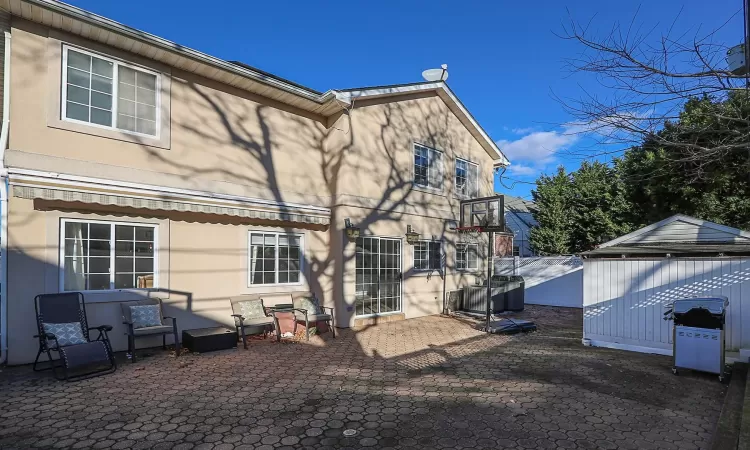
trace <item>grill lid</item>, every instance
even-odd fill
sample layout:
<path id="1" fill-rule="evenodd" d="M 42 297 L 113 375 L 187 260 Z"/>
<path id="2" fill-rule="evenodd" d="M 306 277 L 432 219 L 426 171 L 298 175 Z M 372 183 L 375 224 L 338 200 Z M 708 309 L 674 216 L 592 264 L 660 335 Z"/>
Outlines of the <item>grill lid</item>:
<path id="1" fill-rule="evenodd" d="M 683 314 L 693 309 L 704 309 L 713 314 L 723 314 L 728 306 L 728 298 L 725 296 L 713 296 L 711 297 L 706 297 L 690 298 L 675 300 L 673 304 L 673 312 L 676 314 Z"/>

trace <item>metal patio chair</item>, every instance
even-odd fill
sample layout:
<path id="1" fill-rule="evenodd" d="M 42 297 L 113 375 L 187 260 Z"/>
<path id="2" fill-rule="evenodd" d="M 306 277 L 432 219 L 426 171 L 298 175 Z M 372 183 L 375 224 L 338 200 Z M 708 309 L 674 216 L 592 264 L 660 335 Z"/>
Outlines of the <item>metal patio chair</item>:
<path id="1" fill-rule="evenodd" d="M 114 372 L 117 367 L 107 332 L 112 331 L 112 326 L 104 325 L 93 327 L 88 326 L 84 297 L 79 291 L 53 294 L 43 294 L 35 296 L 35 304 L 38 332 L 34 337 L 39 339 L 39 350 L 33 365 L 33 371 L 52 370 L 56 379 L 71 381 Z M 39 359 L 42 353 L 46 353 L 50 367 L 38 368 Z M 86 367 L 97 367 L 87 372 L 70 375 L 68 371 L 76 371 Z M 95 340 L 90 340 L 90 330 L 96 330 L 100 333 Z M 53 359 L 51 352 L 57 352 L 59 359 Z M 62 369 L 62 376 L 57 372 Z"/>
<path id="2" fill-rule="evenodd" d="M 230 301 L 233 313 L 232 315 L 238 335 L 242 340 L 244 348 L 247 350 L 246 335 L 261 334 L 266 338 L 269 328 L 276 330 L 277 340 L 280 340 L 280 333 L 278 323 L 274 315 L 268 315 L 262 299 L 256 295 L 243 295 L 235 297 L 230 297 Z"/>
<path id="3" fill-rule="evenodd" d="M 127 326 L 128 346 L 128 352 L 131 356 L 131 362 L 136 363 L 136 353 L 135 342 L 137 337 L 153 336 L 158 335 L 162 335 L 162 348 L 166 350 L 166 336 L 172 334 L 174 339 L 175 351 L 175 356 L 180 356 L 180 345 L 176 318 L 163 315 L 162 303 L 161 299 L 155 298 L 150 298 L 141 300 L 120 303 L 122 312 L 123 324 Z M 170 320 L 171 324 L 164 323 L 165 320 Z"/>
<path id="4" fill-rule="evenodd" d="M 321 306 L 319 300 L 313 293 L 307 292 L 303 293 L 296 293 L 292 294 L 293 304 L 295 310 L 294 333 L 296 336 L 297 323 L 304 320 L 306 329 L 306 340 L 309 340 L 309 325 L 311 322 L 316 324 L 319 322 L 327 322 L 333 338 L 336 337 L 334 317 L 334 308 Z M 329 309 L 329 313 L 325 312 Z"/>

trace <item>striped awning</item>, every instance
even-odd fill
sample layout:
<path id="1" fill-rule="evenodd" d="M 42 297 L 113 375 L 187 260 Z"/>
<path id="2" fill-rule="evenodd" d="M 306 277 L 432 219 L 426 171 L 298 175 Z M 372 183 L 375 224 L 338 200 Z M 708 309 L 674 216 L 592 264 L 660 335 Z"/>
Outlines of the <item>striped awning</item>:
<path id="1" fill-rule="evenodd" d="M 246 218 L 320 225 L 328 225 L 330 221 L 330 211 L 324 208 L 301 205 L 273 204 L 267 201 L 248 199 L 244 202 L 240 200 L 225 201 L 221 199 L 183 198 L 177 199 L 164 196 L 160 198 L 152 198 L 141 196 L 122 195 L 108 192 L 95 192 L 65 188 L 42 187 L 25 185 L 12 185 L 12 195 L 19 198 L 30 199 L 40 199 L 52 201 L 75 202 L 133 208 L 167 211 L 200 213 L 241 217 Z"/>

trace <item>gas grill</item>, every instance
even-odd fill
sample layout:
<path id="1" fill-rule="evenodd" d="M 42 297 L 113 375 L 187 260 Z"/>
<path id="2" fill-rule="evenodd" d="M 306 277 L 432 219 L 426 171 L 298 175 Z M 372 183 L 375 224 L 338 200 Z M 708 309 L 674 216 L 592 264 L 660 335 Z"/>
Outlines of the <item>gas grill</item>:
<path id="1" fill-rule="evenodd" d="M 691 298 L 675 300 L 670 310 L 665 313 L 665 320 L 674 320 L 673 339 L 673 373 L 677 374 L 679 369 L 688 369 L 718 374 L 720 380 L 724 381 L 725 367 L 725 337 L 724 333 L 726 309 L 729 303 L 727 297 L 721 296 Z"/>

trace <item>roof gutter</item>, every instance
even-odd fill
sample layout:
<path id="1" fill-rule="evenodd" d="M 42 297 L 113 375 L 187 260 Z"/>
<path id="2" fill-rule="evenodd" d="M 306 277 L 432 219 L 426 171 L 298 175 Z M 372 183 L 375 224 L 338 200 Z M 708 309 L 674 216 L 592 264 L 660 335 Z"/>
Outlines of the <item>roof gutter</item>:
<path id="1" fill-rule="evenodd" d="M 324 93 L 305 88 L 276 77 L 236 65 L 226 61 L 145 32 L 127 26 L 107 18 L 55 0 L 23 0 L 26 2 L 46 9 L 108 30 L 126 36 L 130 38 L 189 58 L 237 74 L 302 97 L 319 104 L 323 104 L 336 97 L 336 92 L 330 90 Z"/>

